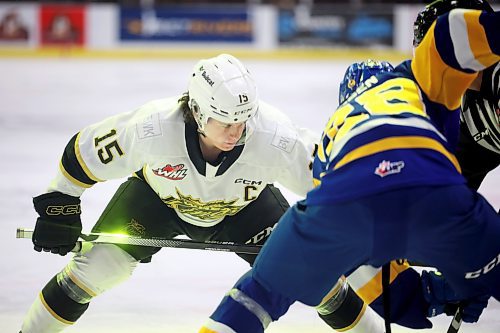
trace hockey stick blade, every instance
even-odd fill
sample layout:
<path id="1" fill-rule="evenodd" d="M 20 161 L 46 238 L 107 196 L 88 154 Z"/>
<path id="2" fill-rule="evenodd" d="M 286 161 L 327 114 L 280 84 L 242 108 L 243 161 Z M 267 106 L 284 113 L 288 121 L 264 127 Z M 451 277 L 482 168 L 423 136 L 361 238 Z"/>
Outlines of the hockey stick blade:
<path id="1" fill-rule="evenodd" d="M 128 235 L 105 233 L 90 233 L 86 234 L 81 234 L 80 239 L 72 252 L 79 252 L 83 242 L 98 243 L 107 243 L 133 245 L 156 247 L 179 248 L 231 252 L 246 254 L 257 254 L 263 246 L 255 245 L 238 244 L 232 242 L 210 241 L 203 242 L 183 239 L 170 239 L 157 237 L 151 238 L 144 238 Z M 23 238 L 31 239 L 33 234 L 33 229 L 19 227 L 16 232 L 16 238 Z"/>
<path id="2" fill-rule="evenodd" d="M 458 307 L 456 312 L 453 318 L 447 331 L 447 333 L 458 333 L 459 330 L 462 322 L 462 311 L 460 307 Z"/>

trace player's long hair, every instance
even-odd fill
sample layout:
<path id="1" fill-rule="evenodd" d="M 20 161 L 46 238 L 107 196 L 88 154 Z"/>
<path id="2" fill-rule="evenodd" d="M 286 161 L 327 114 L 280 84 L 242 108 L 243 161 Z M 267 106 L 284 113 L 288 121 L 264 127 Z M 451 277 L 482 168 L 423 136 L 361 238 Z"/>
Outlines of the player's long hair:
<path id="1" fill-rule="evenodd" d="M 189 94 L 190 93 L 186 92 L 179 98 L 178 102 L 180 103 L 180 108 L 183 114 L 183 116 L 185 123 L 193 125 L 197 127 L 197 124 L 195 120 L 192 112 L 188 104 L 189 98 Z"/>

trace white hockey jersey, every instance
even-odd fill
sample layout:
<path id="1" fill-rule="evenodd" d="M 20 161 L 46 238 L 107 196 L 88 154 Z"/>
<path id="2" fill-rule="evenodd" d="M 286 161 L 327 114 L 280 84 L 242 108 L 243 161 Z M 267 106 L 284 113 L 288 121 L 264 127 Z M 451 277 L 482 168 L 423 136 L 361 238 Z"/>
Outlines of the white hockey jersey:
<path id="1" fill-rule="evenodd" d="M 145 179 L 166 205 L 174 209 L 181 219 L 195 225 L 205 227 L 213 226 L 223 220 L 225 216 L 234 215 L 258 197 L 267 184 L 277 182 L 302 197 L 313 187 L 311 168 L 315 145 L 319 139 L 319 135 L 308 130 L 296 128 L 282 112 L 261 101 L 257 115 L 247 122 L 245 142 L 224 155 L 217 166 L 203 161 L 195 126 L 185 124 L 178 96 L 149 102 L 135 111 L 111 117 L 80 131 L 68 144 L 60 164 L 60 172 L 51 184 L 48 191 L 58 191 L 79 197 L 84 190 L 97 182 L 125 177 L 134 173 Z"/>

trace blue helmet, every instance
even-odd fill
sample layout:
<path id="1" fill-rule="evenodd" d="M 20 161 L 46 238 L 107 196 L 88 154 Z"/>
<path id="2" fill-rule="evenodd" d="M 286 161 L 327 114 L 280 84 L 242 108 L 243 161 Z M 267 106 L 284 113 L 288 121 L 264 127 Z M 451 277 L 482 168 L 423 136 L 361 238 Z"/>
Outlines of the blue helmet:
<path id="1" fill-rule="evenodd" d="M 370 77 L 377 74 L 387 72 L 391 72 L 395 69 L 389 62 L 383 61 L 376 61 L 371 59 L 365 61 L 353 63 L 347 69 L 345 73 L 339 89 L 339 105 L 343 103 L 360 85 L 363 82 Z"/>

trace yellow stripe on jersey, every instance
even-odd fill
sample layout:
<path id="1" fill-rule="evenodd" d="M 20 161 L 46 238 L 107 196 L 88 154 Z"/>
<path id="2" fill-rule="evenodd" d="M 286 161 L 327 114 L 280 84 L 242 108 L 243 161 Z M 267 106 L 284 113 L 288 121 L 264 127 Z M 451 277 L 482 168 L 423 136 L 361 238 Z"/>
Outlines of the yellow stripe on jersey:
<path id="1" fill-rule="evenodd" d="M 369 281 L 362 287 L 355 291 L 361 299 L 368 304 L 370 304 L 382 294 L 382 272 L 381 270 Z M 407 263 L 400 264 L 395 261 L 390 262 L 390 283 L 392 283 L 398 275 L 410 267 Z"/>
<path id="2" fill-rule="evenodd" d="M 337 142 L 350 132 L 354 126 L 367 119 L 372 115 L 397 115 L 405 113 L 409 113 L 428 118 L 423 104 L 420 98 L 418 87 L 415 82 L 407 78 L 393 78 L 378 85 L 358 96 L 355 94 L 349 98 L 350 103 L 343 104 L 336 110 L 327 123 L 321 142 L 318 148 L 317 157 L 321 162 L 326 163 L 328 157 L 330 157 L 334 148 L 334 141 Z M 370 83 L 373 85 L 379 81 L 373 76 Z M 352 105 L 356 102 L 356 108 Z"/>
<path id="3" fill-rule="evenodd" d="M 81 134 L 81 131 L 80 134 L 79 132 L 75 141 L 75 154 L 80 165 L 87 176 L 94 181 L 98 182 L 102 182 L 104 181 L 94 176 L 87 166 L 81 155 L 80 147 L 79 146 L 79 142 Z"/>
<path id="4" fill-rule="evenodd" d="M 57 320 L 65 324 L 71 325 L 75 323 L 71 321 L 69 321 L 61 317 L 56 313 L 52 310 L 52 309 L 46 302 L 44 298 L 42 293 L 40 292 L 39 296 L 41 302 L 47 311 Z"/>
<path id="5" fill-rule="evenodd" d="M 319 179 L 313 178 L 313 186 L 316 187 L 320 185 L 321 184 L 321 180 Z"/>
<path id="6" fill-rule="evenodd" d="M 344 120 L 343 124 L 338 130 L 336 135 L 334 139 L 335 144 L 338 142 L 347 135 L 351 133 L 352 128 L 370 117 L 368 114 L 358 114 L 360 115 L 351 116 Z M 334 146 L 333 142 L 327 152 L 329 157 L 331 158 L 332 157 L 332 153 Z"/>
<path id="7" fill-rule="evenodd" d="M 489 45 L 483 26 L 479 22 L 480 12 L 476 12 L 469 15 L 465 15 L 464 18 L 467 23 L 467 32 L 469 36 L 476 36 L 473 38 L 469 38 L 469 42 L 470 48 L 476 60 L 482 64 L 483 66 L 488 67 L 494 62 L 498 61 L 498 56 L 494 55 Z"/>
<path id="8" fill-rule="evenodd" d="M 59 164 L 59 167 L 62 174 L 69 180 L 74 184 L 84 188 L 89 188 L 93 186 L 80 181 L 75 178 L 68 173 L 64 167 L 61 160 Z"/>
<path id="9" fill-rule="evenodd" d="M 476 77 L 477 73 L 465 73 L 458 69 L 452 68 L 452 64 L 446 64 L 443 58 L 448 59 L 456 58 L 457 64 L 461 69 L 480 71 L 499 61 L 500 57 L 494 54 L 490 47 L 484 27 L 480 22 L 480 16 L 484 14 L 477 10 L 455 9 L 449 13 L 448 20 L 439 24 L 449 24 L 449 30 L 445 29 L 436 32 L 436 22 L 434 22 L 419 46 L 415 49 L 415 53 L 411 65 L 412 71 L 420 86 L 425 93 L 432 101 L 442 104 L 451 111 L 460 107 L 461 97 Z M 440 39 L 451 43 L 453 49 L 449 50 L 440 44 L 439 50 L 436 45 L 436 33 Z M 468 35 L 465 39 L 464 34 Z"/>
<path id="10" fill-rule="evenodd" d="M 461 169 L 455 156 L 447 151 L 444 146 L 434 139 L 418 136 L 400 136 L 396 137 L 390 137 L 374 141 L 354 149 L 348 153 L 334 165 L 333 171 L 355 160 L 381 152 L 396 149 L 428 149 L 436 151 L 447 157 L 450 162 L 454 165 L 457 171 L 461 173 Z"/>
<path id="11" fill-rule="evenodd" d="M 413 80 L 403 77 L 399 77 L 388 80 L 372 88 L 365 93 L 358 96 L 354 101 L 363 106 L 364 109 L 372 115 L 382 114 L 385 115 L 398 115 L 402 113 L 410 113 L 422 116 L 428 118 L 422 102 L 420 98 L 417 84 Z"/>
<path id="12" fill-rule="evenodd" d="M 353 107 L 349 104 L 344 104 L 338 108 L 330 118 L 327 123 L 324 132 L 324 134 L 321 139 L 320 144 L 318 147 L 317 156 L 319 160 L 325 163 L 333 148 L 333 140 L 337 135 L 340 128 L 345 127 L 344 123 L 349 114 L 353 111 Z M 351 121 L 354 124 L 359 120 L 359 116 L 355 117 L 351 117 Z M 328 143 L 325 147 L 322 143 L 324 143 L 325 135 L 329 139 Z M 360 115 L 365 119 L 368 115 Z M 353 118 L 357 118 L 358 120 L 354 121 Z"/>
<path id="13" fill-rule="evenodd" d="M 443 61 L 436 47 L 434 36 L 434 30 L 437 22 L 434 22 L 422 42 L 415 50 L 415 55 L 411 63 L 411 68 L 414 75 L 421 88 L 431 101 L 442 104 L 449 110 L 455 110 L 460 106 L 462 95 L 476 77 L 478 73 L 465 73 L 450 67 Z"/>

